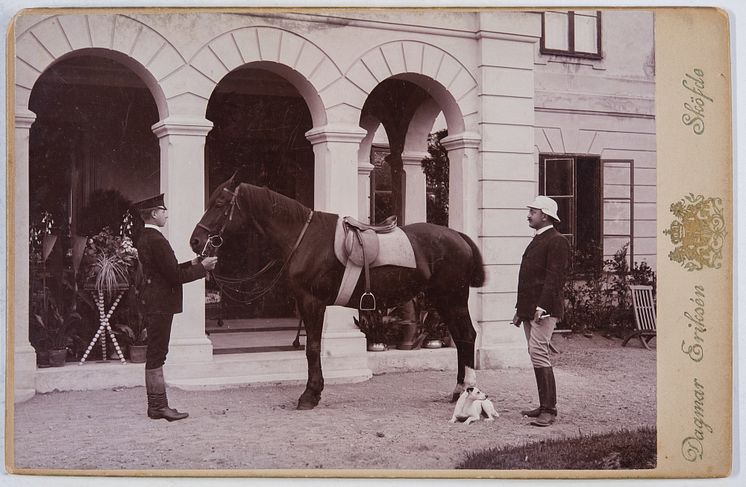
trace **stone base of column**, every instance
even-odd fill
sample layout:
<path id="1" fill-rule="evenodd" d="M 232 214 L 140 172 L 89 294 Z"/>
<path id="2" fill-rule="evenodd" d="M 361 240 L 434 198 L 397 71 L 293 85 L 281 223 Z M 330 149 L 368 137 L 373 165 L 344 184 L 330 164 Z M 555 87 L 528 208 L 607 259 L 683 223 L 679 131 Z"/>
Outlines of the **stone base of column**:
<path id="1" fill-rule="evenodd" d="M 29 345 L 24 346 L 16 346 L 13 358 L 13 369 L 14 373 L 13 382 L 13 402 L 17 403 L 25 401 L 33 397 L 36 393 L 36 351 Z"/>
<path id="2" fill-rule="evenodd" d="M 189 362 L 209 362 L 213 360 L 213 349 L 212 342 L 206 336 L 194 338 L 172 338 L 169 345 L 169 352 L 167 356 L 167 364 L 175 364 Z"/>
<path id="3" fill-rule="evenodd" d="M 342 372 L 347 375 L 359 377 L 363 380 L 372 377 L 372 372 L 368 365 L 366 339 L 364 335 L 354 323 L 353 318 L 357 316 L 357 310 L 338 306 L 330 306 L 325 309 L 321 346 L 321 360 L 325 378 L 327 377 L 326 369 L 330 369 L 333 363 L 344 360 L 343 370 L 337 365 L 336 375 Z"/>
<path id="4" fill-rule="evenodd" d="M 365 335 L 359 329 L 355 324 L 353 318 L 357 318 L 357 310 L 339 306 L 329 306 L 325 310 L 322 336 L 321 349 L 322 356 L 335 356 L 360 355 L 364 360 L 367 352 Z"/>

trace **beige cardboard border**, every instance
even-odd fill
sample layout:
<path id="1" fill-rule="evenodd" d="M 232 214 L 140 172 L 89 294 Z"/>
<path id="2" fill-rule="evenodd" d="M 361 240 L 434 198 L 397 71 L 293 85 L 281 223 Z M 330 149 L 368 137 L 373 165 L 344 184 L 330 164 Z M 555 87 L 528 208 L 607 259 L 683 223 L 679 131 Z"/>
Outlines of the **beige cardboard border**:
<path id="1" fill-rule="evenodd" d="M 656 14 L 656 73 L 657 155 L 658 181 L 658 274 L 659 278 L 658 357 L 658 467 L 649 471 L 493 471 L 477 472 L 437 471 L 277 470 L 272 472 L 243 470 L 219 471 L 141 471 L 15 470 L 15 472 L 52 475 L 173 476 L 275 477 L 280 476 L 366 477 L 535 478 L 715 477 L 729 475 L 731 465 L 732 343 L 732 236 L 732 165 L 729 30 L 727 14 L 715 9 L 653 8 Z M 690 272 L 667 258 L 674 245 L 661 232 L 674 220 L 668 206 L 691 193 L 722 198 L 728 235 L 724 243 L 722 268 Z M 704 93 L 714 101 L 705 103 L 705 132 L 699 137 L 680 119 L 691 94 L 682 87 L 682 80 L 696 68 L 704 73 Z M 13 195 L 13 88 L 13 31 L 8 32 L 6 99 L 9 109 L 6 115 L 8 148 L 7 221 L 8 242 L 14 241 L 12 222 Z M 692 341 L 694 333 L 682 313 L 693 309 L 689 299 L 696 284 L 705 288 L 705 331 L 700 331 L 705 355 L 701 362 L 694 362 L 680 350 L 682 341 Z M 694 432 L 694 378 L 704 387 L 703 419 L 713 428 L 704 435 L 702 457 L 693 463 L 683 458 L 681 443 Z M 13 329 L 8 318 L 7 327 L 6 410 L 6 464 L 11 472 L 13 446 Z M 13 292 L 10 281 L 6 280 L 8 292 L 8 317 L 12 316 Z M 9 277 L 14 272 L 10 245 L 6 261 Z M 167 8 L 148 11 L 204 10 Z"/>

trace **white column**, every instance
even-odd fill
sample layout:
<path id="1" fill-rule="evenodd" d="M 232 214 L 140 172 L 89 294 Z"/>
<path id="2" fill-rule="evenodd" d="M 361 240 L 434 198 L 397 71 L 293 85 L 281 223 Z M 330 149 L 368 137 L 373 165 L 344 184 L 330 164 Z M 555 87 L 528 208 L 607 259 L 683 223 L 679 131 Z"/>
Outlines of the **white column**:
<path id="1" fill-rule="evenodd" d="M 360 144 L 367 132 L 358 126 L 345 124 L 331 124 L 306 131 L 306 137 L 313 145 L 315 160 L 314 209 L 349 216 L 359 215 L 359 170 L 358 157 Z M 326 307 L 322 335 L 322 357 L 335 355 L 356 356 L 360 358 L 360 368 L 368 368 L 365 361 L 366 347 L 365 337 L 354 324 L 353 319 L 357 311 L 351 308 L 336 306 Z"/>
<path id="2" fill-rule="evenodd" d="M 449 165 L 449 227 L 467 234 L 479 246 L 480 223 L 479 218 L 479 209 L 481 198 L 481 190 L 478 178 L 478 150 L 481 139 L 478 133 L 465 133 L 451 135 L 441 140 L 441 143 L 448 153 Z M 477 289 L 470 287 L 469 298 L 469 312 L 478 335 L 476 346 L 477 350 L 481 347 L 482 335 L 479 324 L 482 318 L 482 303 L 481 296 Z"/>
<path id="3" fill-rule="evenodd" d="M 14 157 L 10 174 L 13 191 L 8 200 L 8 210 L 13 216 L 13 226 L 8 229 L 8 242 L 13 242 L 13 260 L 9 262 L 8 274 L 13 278 L 12 288 L 7 291 L 7 302 L 12 304 L 12 318 L 8 339 L 13 342 L 13 363 L 8 372 L 13 371 L 14 402 L 20 402 L 28 399 L 35 394 L 36 354 L 29 341 L 29 249 L 28 242 L 30 218 L 29 213 L 29 153 L 30 129 L 36 118 L 34 113 L 24 108 L 15 108 L 15 138 Z"/>
<path id="4" fill-rule="evenodd" d="M 405 173 L 404 214 L 404 223 L 408 224 L 427 221 L 426 199 L 427 197 L 427 185 L 426 178 L 421 161 L 429 156 L 429 152 L 415 152 L 411 151 L 402 153 L 403 169 Z"/>
<path id="5" fill-rule="evenodd" d="M 367 132 L 358 126 L 342 124 L 333 124 L 312 129 L 305 134 L 307 139 L 313 144 L 315 158 L 314 209 L 351 216 L 358 215 L 358 157 L 359 145 L 365 136 Z"/>
<path id="6" fill-rule="evenodd" d="M 478 149 L 481 139 L 479 134 L 466 132 L 465 133 L 450 135 L 440 141 L 448 153 L 449 163 L 449 226 L 468 235 L 477 243 L 479 235 L 479 217 L 478 213 L 481 190 L 478 179 Z"/>
<path id="7" fill-rule="evenodd" d="M 172 116 L 158 122 L 152 128 L 160 143 L 161 157 L 161 191 L 165 193 L 165 202 L 169 210 L 169 218 L 164 233 L 172 246 L 179 262 L 190 260 L 195 256 L 189 245 L 189 238 L 204 211 L 205 189 L 204 149 L 206 136 L 213 126 L 212 122 L 202 118 Z M 183 294 L 183 313 L 175 314 L 167 364 L 183 362 L 200 362 L 212 360 L 212 344 L 205 334 L 205 280 L 198 280 L 184 285 Z"/>
<path id="8" fill-rule="evenodd" d="M 375 167 L 367 160 L 365 161 L 358 161 L 358 213 L 356 218 L 360 221 L 366 223 L 374 223 L 370 221 L 371 183 L 371 174 Z"/>

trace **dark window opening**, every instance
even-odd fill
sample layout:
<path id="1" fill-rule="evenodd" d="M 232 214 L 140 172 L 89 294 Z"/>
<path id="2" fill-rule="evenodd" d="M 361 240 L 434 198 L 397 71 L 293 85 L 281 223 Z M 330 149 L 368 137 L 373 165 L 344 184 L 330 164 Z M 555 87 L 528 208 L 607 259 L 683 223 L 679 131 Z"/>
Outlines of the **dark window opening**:
<path id="1" fill-rule="evenodd" d="M 556 228 L 570 241 L 575 253 L 574 267 L 576 271 L 589 272 L 603 266 L 603 248 L 602 177 L 600 157 L 568 156 L 556 157 L 543 154 L 540 158 L 539 177 L 539 193 L 553 198 L 558 204 L 558 215 L 561 221 Z"/>

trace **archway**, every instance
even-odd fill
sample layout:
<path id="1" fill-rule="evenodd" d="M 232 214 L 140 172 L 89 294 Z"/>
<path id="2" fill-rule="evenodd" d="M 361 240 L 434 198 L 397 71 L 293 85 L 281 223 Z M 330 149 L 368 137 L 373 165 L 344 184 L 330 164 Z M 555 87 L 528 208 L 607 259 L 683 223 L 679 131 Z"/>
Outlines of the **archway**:
<path id="1" fill-rule="evenodd" d="M 133 202 L 155 194 L 159 189 L 159 144 L 150 127 L 159 120 L 157 106 L 146 84 L 128 67 L 116 61 L 88 52 L 67 56 L 44 71 L 33 86 L 28 107 L 38 115 L 30 130 L 29 155 L 30 265 L 30 290 L 33 309 L 36 297 L 49 296 L 63 313 L 76 304 L 74 285 L 81 248 L 77 243 L 100 228 L 101 218 L 94 224 L 84 224 L 107 213 L 106 204 L 85 210 L 92 194 L 98 190 L 116 191 L 123 202 Z M 84 319 L 83 325 L 85 332 L 93 324 Z M 32 326 L 30 330 L 32 345 L 34 341 Z"/>
<path id="2" fill-rule="evenodd" d="M 391 214 L 396 214 L 400 223 L 411 223 L 428 220 L 425 208 L 427 196 L 426 181 L 422 166 L 422 159 L 433 157 L 428 152 L 429 144 L 434 143 L 439 146 L 439 139 L 448 133 L 442 131 L 439 138 L 431 136 L 436 119 L 444 110 L 438 101 L 431 96 L 434 82 L 422 76 L 410 74 L 392 77 L 383 81 L 372 90 L 361 111 L 361 125 L 369 132 L 360 151 L 370 153 L 370 163 L 373 167 L 371 174 L 371 221 L 379 221 Z M 387 140 L 384 145 L 375 142 L 373 132 L 377 140 L 381 137 L 381 127 Z M 442 157 L 438 164 L 448 164 L 447 157 L 441 147 Z M 447 167 L 445 171 L 436 171 L 429 174 L 448 176 Z M 447 224 L 447 220 L 440 218 L 436 223 Z M 447 200 L 444 204 L 447 209 Z"/>
<path id="3" fill-rule="evenodd" d="M 206 154 L 207 194 L 238 170 L 242 181 L 269 188 L 294 199 L 309 207 L 314 207 L 314 156 L 313 147 L 304 134 L 313 127 L 311 114 L 304 98 L 294 84 L 272 70 L 264 63 L 253 63 L 234 70 L 223 78 L 216 87 L 209 101 L 206 117 L 215 125 L 207 137 Z M 236 292 L 208 283 L 208 295 L 219 292 L 220 304 L 215 311 L 208 305 L 208 331 L 216 319 L 242 320 L 259 319 L 289 318 L 294 316 L 295 306 L 284 280 L 280 280 L 272 291 L 261 299 L 246 303 L 250 290 L 267 286 L 280 267 L 276 265 L 256 281 L 243 284 Z M 231 263 L 219 266 L 218 273 L 228 276 L 252 275 L 278 256 L 275 250 L 263 236 L 251 233 L 227 238 L 220 252 L 221 262 Z M 264 344 L 264 348 L 277 349 L 275 344 Z M 290 341 L 276 346 L 290 346 Z"/>

